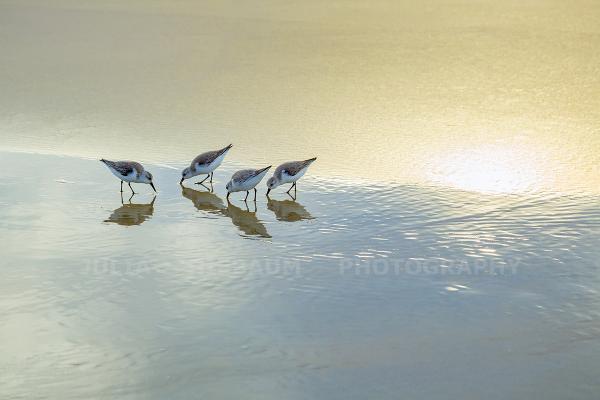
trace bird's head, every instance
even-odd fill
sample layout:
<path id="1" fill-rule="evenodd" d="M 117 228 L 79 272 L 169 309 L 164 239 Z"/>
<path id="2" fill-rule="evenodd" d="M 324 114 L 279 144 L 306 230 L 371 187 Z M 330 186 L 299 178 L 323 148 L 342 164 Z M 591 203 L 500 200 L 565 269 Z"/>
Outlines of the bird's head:
<path id="1" fill-rule="evenodd" d="M 272 177 L 268 179 L 266 184 L 269 189 L 273 189 L 278 186 L 279 186 L 279 183 L 275 176 Z"/>
<path id="2" fill-rule="evenodd" d="M 144 171 L 143 175 L 142 173 L 142 181 L 145 183 L 149 184 L 156 193 L 156 189 L 153 183 L 153 177 L 151 173 L 147 171 Z"/>
<path id="3" fill-rule="evenodd" d="M 180 183 L 180 184 L 183 183 L 184 180 L 187 179 L 191 178 L 192 176 L 190 167 L 186 167 L 182 172 L 182 177 Z"/>
<path id="4" fill-rule="evenodd" d="M 280 183 L 276 177 L 274 176 L 268 179 L 266 184 L 268 188 L 267 192 L 267 196 L 268 196 L 270 191 L 280 185 Z"/>

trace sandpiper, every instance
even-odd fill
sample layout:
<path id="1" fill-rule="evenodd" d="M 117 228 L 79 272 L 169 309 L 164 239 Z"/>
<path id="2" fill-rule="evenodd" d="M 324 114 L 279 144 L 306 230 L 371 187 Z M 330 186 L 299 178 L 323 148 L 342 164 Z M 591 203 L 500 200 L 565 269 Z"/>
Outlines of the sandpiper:
<path id="1" fill-rule="evenodd" d="M 227 200 L 232 192 L 245 191 L 247 192 L 244 201 L 246 201 L 250 190 L 254 188 L 255 195 L 254 200 L 256 200 L 256 185 L 260 182 L 271 166 L 269 166 L 264 168 L 256 170 L 257 169 L 251 169 L 241 170 L 234 173 L 230 181 L 227 183 L 226 188 L 228 192 L 227 195 Z"/>
<path id="2" fill-rule="evenodd" d="M 316 157 L 302 161 L 293 161 L 284 163 L 277 167 L 272 177 L 268 179 L 267 184 L 268 189 L 266 194 L 268 195 L 271 190 L 285 183 L 293 183 L 286 193 L 289 194 L 290 190 L 296 188 L 296 181 L 300 179 L 304 175 L 308 168 L 316 159 Z"/>
<path id="3" fill-rule="evenodd" d="M 220 166 L 226 154 L 232 146 L 231 144 L 221 149 L 203 153 L 199 155 L 192 161 L 190 166 L 186 168 L 182 171 L 182 177 L 180 181 L 181 185 L 185 179 L 188 179 L 198 175 L 204 174 L 208 175 L 200 182 L 195 183 L 197 184 L 201 184 L 210 177 L 210 181 L 212 184 L 213 176 L 213 171 Z"/>
<path id="4" fill-rule="evenodd" d="M 131 186 L 131 183 L 145 183 L 150 185 L 156 193 L 156 190 L 152 181 L 153 178 L 151 173 L 145 170 L 143 166 L 140 163 L 132 161 L 112 161 L 101 159 L 100 161 L 104 163 L 115 176 L 121 180 L 121 192 L 123 192 L 123 181 L 127 181 L 132 193 L 136 194 Z"/>

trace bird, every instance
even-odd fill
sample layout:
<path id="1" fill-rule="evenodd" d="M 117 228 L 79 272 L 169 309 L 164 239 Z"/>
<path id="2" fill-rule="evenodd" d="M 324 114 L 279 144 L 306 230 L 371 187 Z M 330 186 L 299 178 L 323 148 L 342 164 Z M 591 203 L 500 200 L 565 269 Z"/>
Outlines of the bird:
<path id="1" fill-rule="evenodd" d="M 289 193 L 291 189 L 296 189 L 296 182 L 304 175 L 308 168 L 316 159 L 316 157 L 302 161 L 293 161 L 284 163 L 276 168 L 272 177 L 268 179 L 267 184 L 268 189 L 266 195 L 268 196 L 271 190 L 285 183 L 293 183 L 286 193 Z"/>
<path id="2" fill-rule="evenodd" d="M 208 175 L 200 182 L 195 183 L 197 184 L 201 184 L 210 177 L 210 181 L 212 184 L 214 170 L 219 167 L 228 151 L 233 146 L 230 143 L 229 145 L 219 150 L 211 151 L 203 153 L 194 158 L 189 167 L 185 168 L 182 172 L 182 176 L 180 182 L 181 185 L 185 179 L 188 179 L 198 175 L 204 174 Z"/>
<path id="3" fill-rule="evenodd" d="M 140 163 L 132 161 L 113 161 L 102 159 L 100 161 L 104 163 L 115 176 L 121 180 L 121 192 L 123 192 L 123 181 L 127 181 L 133 195 L 135 193 L 130 183 L 142 183 L 149 184 L 156 193 L 156 189 L 153 183 L 153 176 L 148 170 L 147 172 Z"/>
<path id="4" fill-rule="evenodd" d="M 261 169 L 247 169 L 238 171 L 232 175 L 231 180 L 226 184 L 227 194 L 227 201 L 232 192 L 245 191 L 247 192 L 244 201 L 246 201 L 250 190 L 254 188 L 255 195 L 254 199 L 256 202 L 256 186 L 262 179 L 272 166 L 269 166 Z"/>

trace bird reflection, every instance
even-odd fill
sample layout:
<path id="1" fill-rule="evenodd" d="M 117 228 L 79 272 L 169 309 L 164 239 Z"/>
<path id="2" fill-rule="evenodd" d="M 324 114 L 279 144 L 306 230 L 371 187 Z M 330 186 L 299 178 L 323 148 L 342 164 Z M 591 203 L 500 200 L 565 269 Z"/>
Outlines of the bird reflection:
<path id="1" fill-rule="evenodd" d="M 248 204 L 246 202 L 246 211 L 228 202 L 227 213 L 235 226 L 246 235 L 251 236 L 259 236 L 264 238 L 268 238 L 272 237 L 268 233 L 266 228 L 256 216 L 256 204 L 253 212 L 248 208 Z"/>
<path id="2" fill-rule="evenodd" d="M 152 216 L 154 211 L 154 204 L 156 197 L 155 195 L 149 204 L 135 204 L 131 203 L 132 196 L 129 198 L 128 203 L 124 203 L 122 195 L 121 196 L 121 200 L 122 206 L 114 210 L 110 216 L 103 222 L 116 223 L 125 226 L 141 225 L 141 224 Z"/>
<path id="3" fill-rule="evenodd" d="M 310 219 L 314 219 L 314 217 L 306 210 L 304 206 L 297 202 L 293 200 L 274 200 L 269 198 L 267 205 L 267 208 L 273 212 L 278 220 L 282 221 L 293 222 Z"/>
<path id="4" fill-rule="evenodd" d="M 192 202 L 197 209 L 212 214 L 227 216 L 227 208 L 219 197 L 213 193 L 208 191 L 199 191 L 182 186 L 182 195 L 186 198 L 192 201 Z"/>
<path id="5" fill-rule="evenodd" d="M 210 214 L 230 218 L 235 226 L 242 232 L 244 236 L 254 236 L 266 238 L 270 238 L 266 228 L 256 216 L 256 208 L 251 212 L 246 202 L 245 210 L 234 205 L 228 202 L 226 206 L 221 198 L 214 194 L 208 191 L 199 191 L 182 186 L 182 195 L 191 201 L 197 209 Z"/>

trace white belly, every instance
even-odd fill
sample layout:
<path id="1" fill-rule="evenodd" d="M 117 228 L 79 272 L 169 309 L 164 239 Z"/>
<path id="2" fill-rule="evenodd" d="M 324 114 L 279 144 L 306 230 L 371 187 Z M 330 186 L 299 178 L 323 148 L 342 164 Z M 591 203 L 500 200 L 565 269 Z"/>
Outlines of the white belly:
<path id="1" fill-rule="evenodd" d="M 226 154 L 226 151 L 225 153 L 216 158 L 211 164 L 205 165 L 197 165 L 195 168 L 195 172 L 194 176 L 204 174 L 208 174 L 212 172 L 221 165 L 222 162 Z"/>
<path id="2" fill-rule="evenodd" d="M 282 175 L 282 183 L 291 183 L 295 182 L 301 178 L 304 175 L 308 168 L 304 168 L 294 176 L 288 175 L 285 171 Z"/>
<path id="3" fill-rule="evenodd" d="M 109 167 L 110 171 L 118 178 L 126 182 L 131 182 L 135 183 L 138 182 L 138 178 L 135 169 L 129 174 L 127 175 L 122 175 L 117 171 L 114 169 Z"/>
<path id="4" fill-rule="evenodd" d="M 256 186 L 262 179 L 267 172 L 267 170 L 259 175 L 249 179 L 236 185 L 236 186 L 233 191 L 247 191 L 252 189 L 256 187 Z"/>

